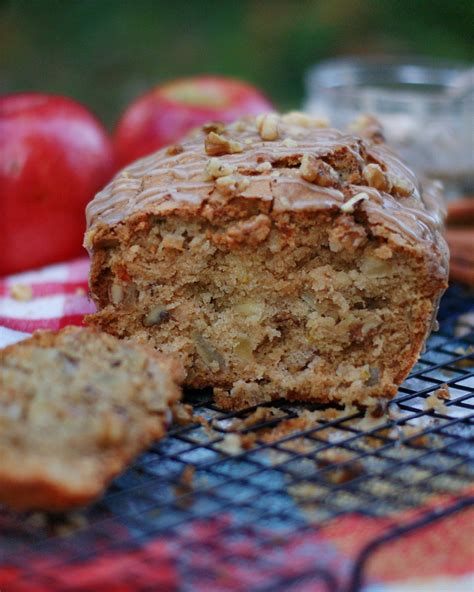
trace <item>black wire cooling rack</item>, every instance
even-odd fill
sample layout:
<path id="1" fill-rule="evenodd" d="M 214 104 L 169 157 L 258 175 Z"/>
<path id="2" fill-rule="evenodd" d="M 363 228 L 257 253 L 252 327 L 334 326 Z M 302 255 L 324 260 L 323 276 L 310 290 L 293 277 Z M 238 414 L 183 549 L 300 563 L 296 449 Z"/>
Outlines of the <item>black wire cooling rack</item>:
<path id="1" fill-rule="evenodd" d="M 217 409 L 209 391 L 187 393 L 186 399 L 201 422 L 173 426 L 166 438 L 154 446 L 112 484 L 103 498 L 90 508 L 71 516 L 49 517 L 38 513 L 18 516 L 0 508 L 0 590 L 7 592 L 11 590 L 151 590 L 312 591 L 320 590 L 355 591 L 363 588 L 371 559 L 385 547 L 460 512 L 473 503 L 473 482 L 474 312 L 474 295 L 460 286 L 451 287 L 443 299 L 439 316 L 440 330 L 431 336 L 426 350 L 384 415 L 365 419 L 359 410 L 332 412 L 318 405 L 304 408 L 282 401 L 256 416 L 254 408 L 230 414 Z M 378 525 L 351 560 L 339 555 L 323 535 L 338 520 L 365 520 Z M 434 392 L 448 384 L 450 399 L 438 399 Z"/>

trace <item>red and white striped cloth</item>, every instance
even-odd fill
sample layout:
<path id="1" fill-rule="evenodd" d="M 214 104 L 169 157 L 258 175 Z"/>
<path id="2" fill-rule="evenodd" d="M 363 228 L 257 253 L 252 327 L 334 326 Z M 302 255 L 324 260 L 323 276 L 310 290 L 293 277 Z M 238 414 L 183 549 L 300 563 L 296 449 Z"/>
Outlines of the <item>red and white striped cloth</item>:
<path id="1" fill-rule="evenodd" d="M 0 279 L 0 347 L 16 342 L 26 337 L 37 329 L 57 329 L 71 324 L 80 325 L 84 315 L 94 311 L 95 307 L 88 297 L 88 287 L 87 283 L 89 267 L 89 258 L 81 258 L 69 262 L 53 265 L 37 270 L 14 275 Z M 27 292 L 31 289 L 31 298 L 20 298 L 17 293 L 21 291 Z"/>

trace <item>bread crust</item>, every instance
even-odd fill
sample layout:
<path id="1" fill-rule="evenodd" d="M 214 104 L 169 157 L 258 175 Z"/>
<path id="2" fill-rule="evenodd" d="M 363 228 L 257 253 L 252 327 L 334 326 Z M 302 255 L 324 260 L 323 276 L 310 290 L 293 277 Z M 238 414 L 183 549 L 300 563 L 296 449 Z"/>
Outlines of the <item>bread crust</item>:
<path id="1" fill-rule="evenodd" d="M 31 338 L 0 350 L 0 501 L 17 510 L 40 509 L 50 511 L 64 511 L 91 502 L 102 493 L 112 478 L 124 469 L 136 455 L 165 433 L 168 410 L 180 397 L 179 383 L 183 377 L 182 369 L 177 362 L 147 347 L 124 342 L 91 328 L 68 327 L 59 331 L 38 331 Z"/>
<path id="2" fill-rule="evenodd" d="M 211 158 L 206 152 L 206 142 L 211 126 L 205 126 L 191 134 L 181 143 L 179 154 L 166 148 L 134 163 L 120 172 L 109 185 L 90 202 L 86 210 L 88 226 L 85 242 L 95 264 L 95 252 L 114 245 L 114 231 L 124 224 L 132 232 L 150 213 L 159 216 L 176 215 L 191 218 L 205 219 L 214 224 L 245 218 L 252 212 L 264 213 L 271 217 L 286 212 L 299 212 L 311 219 L 317 211 L 339 211 L 354 196 L 362 192 L 368 197 L 359 203 L 356 209 L 367 217 L 367 222 L 375 235 L 390 238 L 399 245 L 413 248 L 426 258 L 431 258 L 436 277 L 445 277 L 448 264 L 448 251 L 442 233 L 446 212 L 439 184 L 433 182 L 421 184 L 412 171 L 383 143 L 366 138 L 362 128 L 360 134 L 346 133 L 324 126 L 321 122 L 300 114 L 290 113 L 278 118 L 278 138 L 267 142 L 260 136 L 255 118 L 245 118 L 225 127 L 218 127 L 221 137 L 240 144 L 242 152 L 226 152 Z M 334 177 L 322 174 L 308 182 L 311 165 L 302 166 L 311 158 L 330 168 Z M 245 177 L 247 183 L 227 192 L 217 183 L 231 176 Z M 375 167 L 379 168 L 386 180 L 384 188 L 366 170 Z M 218 177 L 219 172 L 209 166 L 214 159 L 231 174 Z"/>

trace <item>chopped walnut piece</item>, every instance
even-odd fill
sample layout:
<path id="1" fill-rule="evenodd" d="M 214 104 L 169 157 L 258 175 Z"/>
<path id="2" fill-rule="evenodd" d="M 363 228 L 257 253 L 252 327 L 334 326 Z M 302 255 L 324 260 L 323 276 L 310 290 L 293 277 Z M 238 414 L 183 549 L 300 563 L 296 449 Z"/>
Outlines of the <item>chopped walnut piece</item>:
<path id="1" fill-rule="evenodd" d="M 191 405 L 178 402 L 172 408 L 172 412 L 173 420 L 177 425 L 182 426 L 193 424 L 195 421 L 193 414 L 193 409 Z"/>
<path id="2" fill-rule="evenodd" d="M 383 133 L 383 128 L 380 122 L 375 117 L 368 115 L 362 115 L 348 125 L 348 130 L 363 137 L 368 138 L 375 143 L 381 143 L 385 141 Z"/>
<path id="3" fill-rule="evenodd" d="M 206 133 L 214 132 L 218 134 L 224 132 L 225 128 L 225 124 L 222 122 L 207 122 L 202 126 L 202 130 Z"/>
<path id="4" fill-rule="evenodd" d="M 294 140 L 291 138 L 285 138 L 282 143 L 284 146 L 289 148 L 298 146 L 298 143 Z"/>
<path id="5" fill-rule="evenodd" d="M 299 171 L 302 178 L 309 182 L 325 187 L 333 186 L 339 182 L 339 178 L 335 170 L 329 165 L 312 154 L 305 154 L 302 159 Z"/>
<path id="6" fill-rule="evenodd" d="M 234 433 L 229 433 L 224 436 L 222 441 L 215 444 L 215 447 L 226 453 L 230 455 L 237 455 L 243 452 L 241 438 L 238 434 Z"/>
<path id="7" fill-rule="evenodd" d="M 448 409 L 445 404 L 443 400 L 449 400 L 450 396 L 448 386 L 444 384 L 441 388 L 436 390 L 430 394 L 424 402 L 424 409 L 427 411 L 433 410 L 441 414 L 448 414 Z M 442 396 L 439 396 L 439 391 L 442 391 Z"/>
<path id="8" fill-rule="evenodd" d="M 279 117 L 275 114 L 269 113 L 257 116 L 256 120 L 256 124 L 258 132 L 263 141 L 271 141 L 275 140 L 279 138 Z"/>
<path id="9" fill-rule="evenodd" d="M 389 180 L 387 176 L 383 171 L 381 167 L 377 164 L 372 163 L 365 166 L 362 172 L 364 178 L 369 186 L 381 191 L 390 191 L 390 184 Z"/>
<path id="10" fill-rule="evenodd" d="M 369 195 L 364 192 L 360 192 L 351 197 L 350 199 L 340 206 L 341 211 L 348 213 L 353 213 L 354 211 L 355 205 L 364 200 L 369 200 Z"/>
<path id="11" fill-rule="evenodd" d="M 307 128 L 311 127 L 320 128 L 325 128 L 329 126 L 328 120 L 324 118 L 319 118 L 313 117 L 305 113 L 296 111 L 292 111 L 282 116 L 283 122 L 291 125 L 295 125 Z"/>
<path id="12" fill-rule="evenodd" d="M 261 163 L 256 166 L 256 171 L 261 172 L 259 173 L 266 172 L 272 170 L 272 165 L 270 162 L 266 161 Z"/>
<path id="13" fill-rule="evenodd" d="M 250 183 L 249 179 L 243 175 L 237 174 L 220 177 L 216 180 L 216 187 L 220 193 L 226 196 L 234 196 L 238 195 L 242 193 L 249 187 Z"/>
<path id="14" fill-rule="evenodd" d="M 246 120 L 240 119 L 242 120 L 238 120 L 232 124 L 231 124 L 230 128 L 235 131 L 238 132 L 244 132 L 249 128 L 248 123 Z"/>
<path id="15" fill-rule="evenodd" d="M 218 158 L 214 157 L 207 162 L 205 170 L 207 180 L 211 180 L 230 175 L 236 171 L 236 167 L 227 163 L 220 161 Z"/>
<path id="16" fill-rule="evenodd" d="M 450 400 L 450 393 L 449 388 L 447 384 L 443 384 L 440 388 L 435 391 L 436 396 L 441 400 Z"/>
<path id="17" fill-rule="evenodd" d="M 206 153 L 211 156 L 218 156 L 226 154 L 239 153 L 243 151 L 243 147 L 241 143 L 227 138 L 212 131 L 206 135 L 204 143 Z"/>
<path id="18" fill-rule="evenodd" d="M 183 152 L 184 150 L 183 146 L 179 144 L 175 144 L 168 146 L 165 151 L 168 156 L 172 156 L 177 155 Z"/>
<path id="19" fill-rule="evenodd" d="M 33 297 L 33 292 L 31 286 L 24 284 L 16 283 L 10 286 L 10 294 L 13 299 L 20 301 L 30 301 Z"/>
<path id="20" fill-rule="evenodd" d="M 392 187 L 392 192 L 396 195 L 400 197 L 408 197 L 413 194 L 414 189 L 411 183 L 405 179 L 391 175 L 390 179 Z"/>

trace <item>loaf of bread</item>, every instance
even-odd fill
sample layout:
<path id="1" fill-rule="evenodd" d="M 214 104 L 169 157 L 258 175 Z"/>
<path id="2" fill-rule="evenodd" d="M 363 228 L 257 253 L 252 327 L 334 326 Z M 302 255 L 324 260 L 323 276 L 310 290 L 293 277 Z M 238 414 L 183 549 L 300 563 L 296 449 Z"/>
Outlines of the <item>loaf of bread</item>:
<path id="1" fill-rule="evenodd" d="M 89 502 L 102 493 L 108 483 L 135 456 L 163 434 L 170 415 L 168 408 L 179 398 L 180 390 L 177 385 L 182 373 L 176 360 L 170 360 L 150 348 L 125 342 L 92 329 L 70 327 L 55 333 L 50 331 L 37 332 L 32 338 L 0 350 L 0 502 L 18 510 L 37 509 L 53 511 L 63 511 Z"/>
<path id="2" fill-rule="evenodd" d="M 379 130 L 370 120 L 360 122 L 351 133 L 340 132 L 300 112 L 283 115 L 267 114 L 238 121 L 230 125 L 209 124 L 189 135 L 181 144 L 168 147 L 127 167 L 89 204 L 86 245 L 91 255 L 90 291 L 98 309 L 87 321 L 119 337 L 131 337 L 181 357 L 187 371 L 186 384 L 192 387 L 213 386 L 221 403 L 233 408 L 278 398 L 308 401 L 373 404 L 380 398 L 391 398 L 416 361 L 435 320 L 439 299 L 447 284 L 448 252 L 441 234 L 443 211 L 437 184 L 422 187 L 411 171 L 385 146 Z"/>

